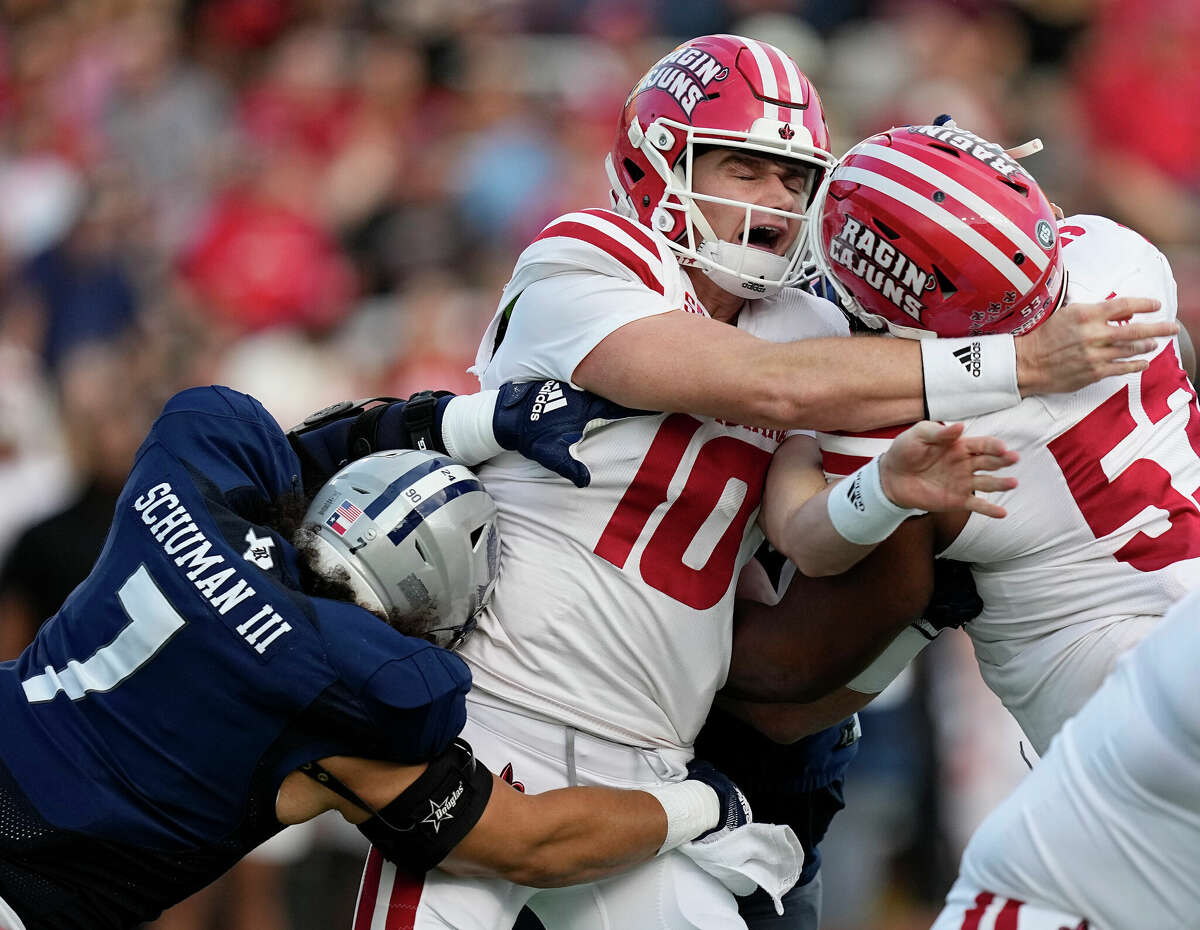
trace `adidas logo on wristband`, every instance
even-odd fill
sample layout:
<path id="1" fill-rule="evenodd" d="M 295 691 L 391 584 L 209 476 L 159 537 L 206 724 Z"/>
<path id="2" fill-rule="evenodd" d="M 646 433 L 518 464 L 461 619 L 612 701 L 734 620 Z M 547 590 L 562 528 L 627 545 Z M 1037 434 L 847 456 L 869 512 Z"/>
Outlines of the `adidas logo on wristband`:
<path id="1" fill-rule="evenodd" d="M 952 353 L 956 359 L 960 362 L 969 374 L 976 378 L 982 377 L 982 347 L 978 341 L 974 341 L 967 345 L 963 346 Z"/>

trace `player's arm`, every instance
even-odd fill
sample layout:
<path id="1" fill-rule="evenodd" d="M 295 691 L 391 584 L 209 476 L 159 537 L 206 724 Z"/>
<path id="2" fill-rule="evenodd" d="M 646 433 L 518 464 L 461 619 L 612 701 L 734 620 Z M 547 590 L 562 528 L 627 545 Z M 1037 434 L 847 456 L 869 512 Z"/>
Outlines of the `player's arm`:
<path id="1" fill-rule="evenodd" d="M 815 702 L 855 678 L 872 664 L 909 625 L 920 618 L 932 595 L 934 578 L 934 530 L 930 516 L 907 520 L 864 560 L 842 574 L 816 579 L 796 574 L 779 604 L 772 606 L 740 599 L 736 604 L 733 649 L 729 675 L 723 693 L 730 697 L 763 702 Z"/>
<path id="2" fill-rule="evenodd" d="M 804 703 L 772 702 L 768 703 L 745 701 L 719 696 L 718 703 L 723 709 L 749 724 L 773 742 L 784 744 L 790 744 L 835 725 L 865 707 L 876 697 L 876 693 L 863 693 L 843 686 L 816 701 Z"/>
<path id="3" fill-rule="evenodd" d="M 444 454 L 470 467 L 507 451 L 516 451 L 582 487 L 590 482 L 590 471 L 571 453 L 571 448 L 589 426 L 646 412 L 626 408 L 595 395 L 552 382 L 564 402 L 546 410 L 545 381 L 506 383 L 499 388 L 466 395 L 427 391 L 418 392 L 406 400 L 386 397 L 340 402 L 312 414 L 286 434 L 302 465 L 305 487 L 320 487 L 345 463 L 376 451 L 395 449 L 422 449 Z"/>
<path id="4" fill-rule="evenodd" d="M 790 436 L 775 454 L 767 476 L 759 522 L 773 546 L 792 560 L 803 574 L 813 577 L 840 573 L 862 559 L 908 517 L 930 511 L 965 510 L 1003 518 L 1005 510 L 975 494 L 1014 488 L 1016 480 L 985 474 L 1015 463 L 1017 457 L 993 437 L 965 437 L 962 424 L 942 425 L 924 421 L 898 435 L 887 451 L 837 484 L 826 487 L 817 440 L 801 435 Z"/>
<path id="5" fill-rule="evenodd" d="M 460 741 L 427 765 L 408 766 L 350 757 L 330 757 L 289 774 L 282 784 L 275 809 L 281 823 L 299 823 L 333 808 L 358 827 L 384 857 L 410 872 L 420 873 L 436 866 L 458 874 L 494 876 L 537 887 L 552 887 L 597 879 L 625 869 L 725 824 L 732 797 L 695 778 L 642 791 L 579 787 L 525 795 L 475 762 L 468 747 Z"/>
<path id="6" fill-rule="evenodd" d="M 1148 361 L 1128 358 L 1154 349 L 1153 337 L 1174 335 L 1178 326 L 1168 321 L 1112 326 L 1109 322 L 1158 309 L 1158 301 L 1122 297 L 1102 304 L 1069 304 L 1033 332 L 1021 337 L 991 336 L 962 340 L 911 340 L 868 337 L 813 339 L 784 343 L 766 342 L 727 324 L 677 310 L 634 320 L 609 333 L 578 363 L 570 377 L 574 383 L 630 407 L 705 415 L 759 427 L 863 430 L 929 418 L 955 420 L 1012 405 L 1023 395 L 1071 391 L 1104 377 L 1145 369 Z M 952 350 L 977 341 L 983 354 L 980 379 L 965 371 Z M 523 309 L 518 301 L 512 320 L 519 320 Z"/>

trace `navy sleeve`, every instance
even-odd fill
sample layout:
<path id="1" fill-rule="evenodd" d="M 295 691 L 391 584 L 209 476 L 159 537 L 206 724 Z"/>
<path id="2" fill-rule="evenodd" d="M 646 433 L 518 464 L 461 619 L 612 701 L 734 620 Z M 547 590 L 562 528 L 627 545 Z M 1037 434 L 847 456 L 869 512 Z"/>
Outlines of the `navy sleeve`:
<path id="1" fill-rule="evenodd" d="M 466 723 L 465 698 L 471 682 L 468 666 L 457 656 L 426 641 L 402 635 L 373 614 L 355 605 L 314 598 L 328 661 L 371 722 L 385 758 L 396 762 L 411 763 L 426 761 L 445 749 Z"/>
<path id="2" fill-rule="evenodd" d="M 318 426 L 296 431 L 289 436 L 303 462 L 306 485 L 318 486 L 326 481 L 347 462 L 363 455 L 363 450 L 354 448 L 354 429 L 359 417 L 358 408 L 354 408 L 345 415 Z M 415 448 L 403 415 L 408 401 L 393 401 L 380 409 L 369 440 L 372 451 Z M 454 395 L 446 394 L 437 398 L 433 427 L 437 443 L 441 443 L 441 424 L 446 407 Z"/>
<path id="3" fill-rule="evenodd" d="M 272 500 L 289 491 L 299 490 L 300 463 L 278 424 L 256 399 L 225 387 L 211 386 L 185 390 L 171 398 L 152 427 L 142 449 L 158 444 L 216 485 L 223 494 L 238 489 L 252 488 L 266 500 Z"/>

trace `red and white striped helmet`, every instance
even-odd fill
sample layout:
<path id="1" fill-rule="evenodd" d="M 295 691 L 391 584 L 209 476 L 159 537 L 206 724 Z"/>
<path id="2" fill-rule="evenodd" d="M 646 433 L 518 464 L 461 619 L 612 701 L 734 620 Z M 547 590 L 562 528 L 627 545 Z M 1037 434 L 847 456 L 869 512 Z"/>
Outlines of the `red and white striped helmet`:
<path id="1" fill-rule="evenodd" d="M 725 289 L 748 298 L 766 296 L 800 280 L 807 237 L 802 233 L 806 215 L 698 193 L 692 190 L 692 164 L 695 146 L 734 148 L 759 155 L 792 159 L 812 169 L 804 202 L 808 203 L 833 161 L 823 110 L 815 90 L 792 58 L 773 45 L 733 35 L 709 35 L 686 42 L 655 64 L 631 92 L 621 116 L 615 146 L 605 162 L 617 210 L 666 236 L 683 265 L 700 267 Z M 783 256 L 750 246 L 751 211 L 781 216 L 796 223 L 801 232 Z M 698 201 L 745 207 L 746 214 L 739 243 L 721 242 L 698 207 Z"/>
<path id="2" fill-rule="evenodd" d="M 1061 305 L 1067 287 L 1052 207 L 1035 181 L 1000 146 L 950 125 L 894 128 L 857 144 L 840 160 L 814 201 L 809 232 L 814 260 L 833 285 L 846 309 L 873 327 L 887 326 L 895 335 L 959 337 L 995 333 L 1027 334 Z"/>

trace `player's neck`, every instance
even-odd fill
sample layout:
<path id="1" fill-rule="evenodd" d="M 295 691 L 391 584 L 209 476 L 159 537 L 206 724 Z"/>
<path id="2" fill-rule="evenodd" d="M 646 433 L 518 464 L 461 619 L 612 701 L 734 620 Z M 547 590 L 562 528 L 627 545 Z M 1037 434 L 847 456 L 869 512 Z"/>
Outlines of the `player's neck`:
<path id="1" fill-rule="evenodd" d="M 744 303 L 744 299 L 723 289 L 699 268 L 686 268 L 685 270 L 691 281 L 697 298 L 712 318 L 721 322 L 736 323 L 736 318 Z"/>

